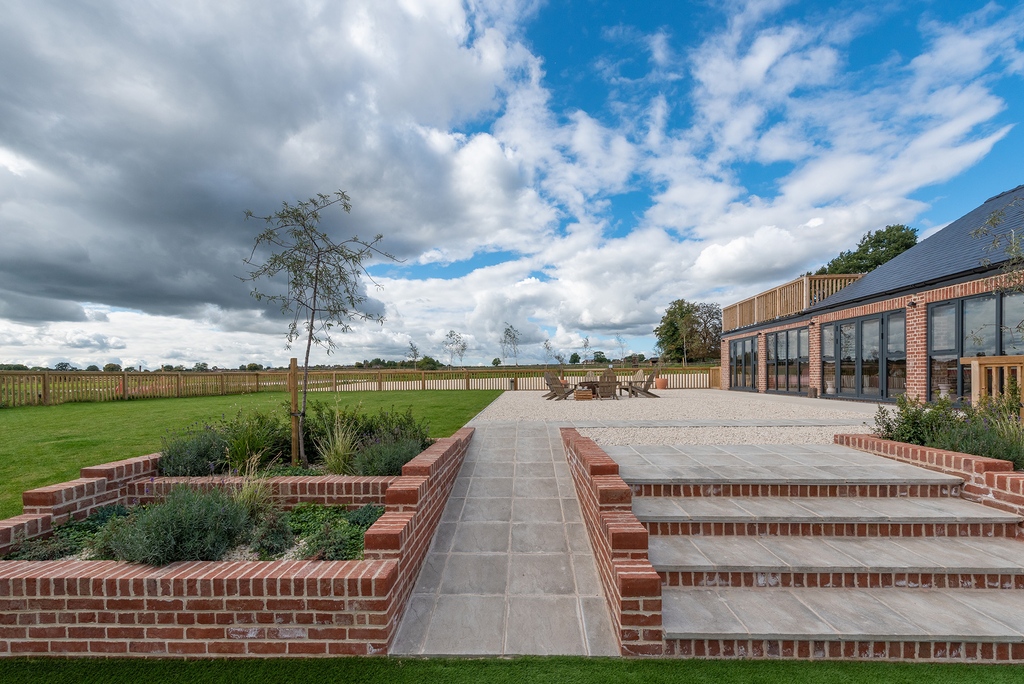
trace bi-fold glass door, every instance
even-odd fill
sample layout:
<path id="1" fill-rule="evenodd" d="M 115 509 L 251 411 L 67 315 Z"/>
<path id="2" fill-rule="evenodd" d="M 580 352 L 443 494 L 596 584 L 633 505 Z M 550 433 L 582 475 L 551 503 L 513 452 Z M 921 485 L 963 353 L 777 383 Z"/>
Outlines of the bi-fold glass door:
<path id="1" fill-rule="evenodd" d="M 893 398 L 906 392 L 906 356 L 905 313 L 900 311 L 854 320 L 823 324 L 821 328 L 821 347 L 823 390 L 826 395 L 837 395 L 869 399 Z"/>

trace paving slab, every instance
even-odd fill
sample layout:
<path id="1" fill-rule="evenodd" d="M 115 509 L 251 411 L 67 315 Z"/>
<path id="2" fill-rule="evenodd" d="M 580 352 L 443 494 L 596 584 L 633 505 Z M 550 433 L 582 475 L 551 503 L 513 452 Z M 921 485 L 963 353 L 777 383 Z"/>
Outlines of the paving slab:
<path id="1" fill-rule="evenodd" d="M 563 454 L 558 426 L 543 423 L 520 422 L 510 424 L 475 424 L 477 430 L 418 579 L 391 652 L 397 655 L 619 655 L 611 620 L 569 471 Z"/>

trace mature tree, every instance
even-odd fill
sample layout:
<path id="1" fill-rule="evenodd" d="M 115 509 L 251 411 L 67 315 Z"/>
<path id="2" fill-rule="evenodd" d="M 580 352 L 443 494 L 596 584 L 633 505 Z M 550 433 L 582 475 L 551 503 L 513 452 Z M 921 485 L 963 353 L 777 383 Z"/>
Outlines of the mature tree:
<path id="1" fill-rule="evenodd" d="M 569 363 L 574 365 L 580 363 L 580 354 L 574 351 L 569 358 Z"/>
<path id="2" fill-rule="evenodd" d="M 620 365 L 625 368 L 627 347 L 628 347 L 626 339 L 620 334 L 616 334 L 614 338 L 619 353 Z"/>
<path id="3" fill-rule="evenodd" d="M 192 370 L 196 372 L 209 372 L 209 366 L 207 362 L 196 362 L 193 367 Z"/>
<path id="4" fill-rule="evenodd" d="M 520 332 L 511 324 L 506 321 L 506 326 L 502 334 L 501 340 L 502 356 L 505 360 L 510 354 L 514 359 L 515 365 L 518 366 L 518 358 L 519 344 L 521 337 Z"/>
<path id="5" fill-rule="evenodd" d="M 411 361 L 414 368 L 417 362 L 420 357 L 420 353 L 418 347 L 414 342 L 410 340 L 409 345 L 409 349 L 406 353 L 407 358 Z"/>
<path id="6" fill-rule="evenodd" d="M 606 356 L 604 352 L 600 350 L 596 350 L 593 354 L 593 363 L 607 364 L 609 360 Z"/>
<path id="7" fill-rule="evenodd" d="M 492 360 L 492 364 L 494 367 L 498 367 L 502 365 L 502 359 L 497 357 L 496 357 Z"/>
<path id="8" fill-rule="evenodd" d="M 268 301 L 279 305 L 282 312 L 291 316 L 286 338 L 289 345 L 301 337 L 305 338 L 301 407 L 298 413 L 298 443 L 302 465 L 308 465 L 304 435 L 310 350 L 313 344 L 323 346 L 329 355 L 335 347 L 331 332 L 348 332 L 351 320 L 367 320 L 383 323 L 383 315 L 364 311 L 360 306 L 367 300 L 360 283 L 363 276 L 373 282 L 363 264 L 375 255 L 395 259 L 377 246 L 383 238 L 380 234 L 367 243 L 355 236 L 337 243 L 319 227 L 321 210 L 337 205 L 347 213 L 351 210 L 350 197 L 344 192 L 338 191 L 331 195 L 320 195 L 292 205 L 285 201 L 280 210 L 269 216 L 256 216 L 246 209 L 245 217 L 262 219 L 268 227 L 257 236 L 250 256 L 244 262 L 253 268 L 243 280 L 251 281 L 283 275 L 287 281 L 284 293 L 270 294 L 255 288 L 251 294 L 258 301 Z M 257 251 L 268 249 L 271 254 L 262 262 L 257 262 Z"/>
<path id="9" fill-rule="evenodd" d="M 104 365 L 103 370 L 105 372 L 121 372 L 122 368 L 120 364 L 114 363 L 108 363 Z"/>
<path id="10" fill-rule="evenodd" d="M 654 331 L 660 350 L 659 357 L 686 364 L 690 359 L 714 357 L 718 353 L 722 328 L 721 309 L 716 303 L 693 303 L 680 299 L 672 302 L 668 307 L 659 325 Z"/>
<path id="11" fill-rule="evenodd" d="M 841 252 L 838 256 L 817 270 L 815 275 L 867 273 L 912 247 L 917 243 L 917 235 L 915 230 L 903 224 L 894 224 L 876 232 L 869 231 L 862 237 L 855 250 Z"/>
<path id="12" fill-rule="evenodd" d="M 442 364 L 432 357 L 428 355 L 425 355 L 417 362 L 416 367 L 421 370 L 426 370 L 430 371 L 442 368 Z"/>
<path id="13" fill-rule="evenodd" d="M 449 358 L 449 368 L 452 368 L 454 359 L 457 355 L 460 359 L 460 364 L 465 353 L 468 348 L 468 344 L 461 334 L 452 329 L 447 334 L 442 343 L 442 349 Z"/>
<path id="14" fill-rule="evenodd" d="M 54 370 L 62 372 L 66 372 L 78 370 L 77 368 L 73 367 L 71 363 L 67 362 L 59 362 L 54 366 Z"/>

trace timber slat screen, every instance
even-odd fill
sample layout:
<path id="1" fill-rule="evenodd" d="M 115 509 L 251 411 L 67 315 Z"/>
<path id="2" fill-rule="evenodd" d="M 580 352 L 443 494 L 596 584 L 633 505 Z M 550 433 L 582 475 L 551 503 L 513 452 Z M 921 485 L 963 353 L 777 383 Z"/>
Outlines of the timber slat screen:
<path id="1" fill-rule="evenodd" d="M 0 373 L 0 408 L 20 406 L 151 398 L 197 397 L 287 390 L 288 371 L 255 372 L 111 373 L 99 372 L 14 371 Z M 310 370 L 308 380 L 309 392 L 488 389 L 493 390 L 547 391 L 544 372 L 558 372 L 557 368 L 547 369 L 468 369 L 430 371 L 402 370 L 350 370 L 334 371 Z M 695 368 L 661 368 L 658 376 L 667 379 L 669 389 L 721 388 L 720 368 L 699 367 Z M 600 366 L 565 368 L 560 375 L 569 383 L 580 382 L 589 371 L 598 374 L 604 369 Z M 624 383 L 632 379 L 638 368 L 615 369 L 617 379 Z"/>
<path id="2" fill-rule="evenodd" d="M 799 313 L 860 279 L 864 274 L 845 274 L 841 275 L 818 275 L 804 276 L 739 302 L 723 308 L 723 332 L 729 331 Z"/>

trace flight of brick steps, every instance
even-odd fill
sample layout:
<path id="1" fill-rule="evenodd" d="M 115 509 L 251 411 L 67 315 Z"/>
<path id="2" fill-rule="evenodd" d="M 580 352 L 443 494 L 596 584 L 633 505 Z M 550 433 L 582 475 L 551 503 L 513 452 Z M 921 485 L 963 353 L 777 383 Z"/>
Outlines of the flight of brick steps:
<path id="1" fill-rule="evenodd" d="M 872 658 L 987 661 L 1024 660 L 1024 543 L 1016 539 L 1022 518 L 959 498 L 962 479 L 837 446 L 775 446 L 667 447 L 632 453 L 629 447 L 608 448 L 633 492 L 632 511 L 649 532 L 649 560 L 662 579 L 662 622 L 666 656 L 731 658 Z"/>

